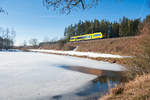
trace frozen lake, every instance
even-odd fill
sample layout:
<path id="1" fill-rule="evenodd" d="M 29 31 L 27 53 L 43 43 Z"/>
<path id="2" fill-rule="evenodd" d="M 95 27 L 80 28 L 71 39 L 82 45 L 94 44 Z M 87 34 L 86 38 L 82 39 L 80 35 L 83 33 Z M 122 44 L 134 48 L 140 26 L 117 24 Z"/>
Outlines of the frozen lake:
<path id="1" fill-rule="evenodd" d="M 112 64 L 107 62 L 97 61 L 87 59 L 68 56 L 57 55 L 51 54 L 46 54 L 30 52 L 0 52 L 0 100 L 54 100 L 59 100 L 59 98 L 66 100 L 72 98 L 78 99 L 84 95 L 84 93 L 90 94 L 91 88 L 93 88 L 97 89 L 97 85 L 100 83 L 96 83 L 94 87 L 93 86 L 92 80 L 93 80 L 98 77 L 95 75 L 87 74 L 62 68 L 59 66 L 84 66 L 90 68 L 95 68 L 105 70 L 121 71 L 125 69 L 121 66 L 116 64 Z M 98 90 L 103 90 L 103 88 L 109 88 L 104 86 Z M 64 95 L 64 97 L 61 96 Z M 85 91 L 87 92 L 82 92 Z"/>

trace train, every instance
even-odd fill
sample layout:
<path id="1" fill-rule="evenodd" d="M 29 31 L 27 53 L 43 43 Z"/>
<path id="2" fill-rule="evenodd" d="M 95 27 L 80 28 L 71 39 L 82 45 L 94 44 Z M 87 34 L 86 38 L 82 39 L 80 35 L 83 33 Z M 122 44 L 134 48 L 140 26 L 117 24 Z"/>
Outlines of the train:
<path id="1" fill-rule="evenodd" d="M 84 34 L 86 35 L 73 36 L 70 38 L 70 42 L 80 41 L 87 40 L 97 39 L 101 39 L 105 37 L 104 36 L 101 32 L 96 32 L 98 33 Z"/>

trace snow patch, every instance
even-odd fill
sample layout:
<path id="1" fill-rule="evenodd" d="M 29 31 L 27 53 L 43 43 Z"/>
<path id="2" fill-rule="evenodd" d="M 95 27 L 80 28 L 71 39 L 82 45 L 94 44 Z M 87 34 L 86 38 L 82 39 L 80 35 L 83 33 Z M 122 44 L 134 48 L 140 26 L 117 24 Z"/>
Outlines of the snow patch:
<path id="1" fill-rule="evenodd" d="M 124 56 L 109 54 L 98 53 L 90 52 L 80 52 L 73 50 L 75 51 L 65 51 L 51 50 L 37 49 L 29 49 L 30 51 L 41 52 L 53 53 L 62 54 L 72 55 L 81 56 L 85 56 L 95 58 L 99 57 L 108 58 L 123 58 L 132 57 L 130 56 Z"/>

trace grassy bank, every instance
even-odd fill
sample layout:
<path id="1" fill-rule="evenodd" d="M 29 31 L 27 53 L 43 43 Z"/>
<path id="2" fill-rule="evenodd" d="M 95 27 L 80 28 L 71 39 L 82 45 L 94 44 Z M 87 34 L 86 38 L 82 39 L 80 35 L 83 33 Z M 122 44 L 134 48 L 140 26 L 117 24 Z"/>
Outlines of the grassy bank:
<path id="1" fill-rule="evenodd" d="M 141 34 L 138 38 L 137 45 L 138 43 L 137 49 L 138 47 L 138 51 L 140 51 L 140 53 L 136 53 L 134 58 L 130 59 L 128 59 L 124 60 L 125 64 L 127 65 L 128 71 L 126 74 L 127 79 L 128 77 L 128 82 L 124 83 L 122 83 L 109 91 L 110 92 L 103 97 L 99 100 L 150 100 L 150 41 L 150 20 L 145 22 L 143 27 L 141 31 L 140 30 Z"/>
<path id="2" fill-rule="evenodd" d="M 128 37 L 114 38 L 106 39 L 92 40 L 88 41 L 72 42 L 64 43 L 64 44 L 60 42 L 61 43 L 50 44 L 46 44 L 40 45 L 40 47 L 38 48 L 44 49 L 61 50 L 73 50 L 76 46 L 77 48 L 78 46 L 77 51 L 86 52 L 93 52 L 114 54 L 125 55 L 135 55 L 138 51 L 137 46 L 136 44 L 138 40 L 138 36 L 133 36 L 135 37 Z M 130 44 L 134 44 L 134 46 L 132 45 Z"/>
<path id="3" fill-rule="evenodd" d="M 109 93 L 104 96 L 100 99 L 98 100 L 150 100 L 150 74 L 144 74 L 146 75 L 138 76 L 133 80 L 127 83 L 124 83 L 123 85 L 123 83 L 119 85 L 114 88 L 110 89 Z"/>

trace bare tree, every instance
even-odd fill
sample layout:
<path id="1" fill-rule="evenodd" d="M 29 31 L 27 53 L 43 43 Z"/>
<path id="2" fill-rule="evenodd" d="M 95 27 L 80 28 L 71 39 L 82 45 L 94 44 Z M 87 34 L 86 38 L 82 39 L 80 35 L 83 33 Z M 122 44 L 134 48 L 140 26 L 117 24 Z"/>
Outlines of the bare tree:
<path id="1" fill-rule="evenodd" d="M 0 49 L 3 49 L 3 45 L 4 35 L 4 30 L 1 26 L 0 29 Z"/>
<path id="2" fill-rule="evenodd" d="M 25 48 L 27 45 L 27 44 L 26 40 L 24 40 L 23 45 Z"/>
<path id="3" fill-rule="evenodd" d="M 36 38 L 32 38 L 34 39 L 29 40 L 29 44 L 30 44 L 35 47 L 38 45 L 38 40 Z"/>
<path id="4" fill-rule="evenodd" d="M 8 49 L 9 47 L 9 41 L 10 35 L 9 37 L 10 31 L 7 27 L 5 34 L 5 40 L 4 38 L 5 43 L 5 48 Z"/>
<path id="5" fill-rule="evenodd" d="M 100 1 L 103 1 L 101 0 L 43 0 L 44 7 L 45 6 L 48 8 L 52 7 L 53 9 L 54 7 L 54 10 L 58 9 L 63 13 L 69 14 L 73 9 L 77 8 L 81 10 L 82 7 L 83 10 L 89 8 L 96 7 Z M 148 0 L 148 4 L 150 8 L 150 0 Z M 125 1 L 123 0 L 113 0 L 116 1 Z"/>
<path id="6" fill-rule="evenodd" d="M 14 40 L 16 33 L 12 27 L 12 29 L 11 31 L 8 27 L 7 29 L 0 28 L 0 43 L 1 41 L 0 45 L 2 45 L 0 47 L 3 49 L 8 49 L 13 47 L 14 41 Z"/>
<path id="7" fill-rule="evenodd" d="M 59 9 L 62 13 L 66 13 L 69 14 L 70 13 L 72 9 L 76 8 L 80 8 L 78 9 L 82 8 L 83 10 L 88 8 L 95 7 L 97 6 L 99 1 L 102 1 L 100 0 L 43 0 L 44 7 L 45 5 L 47 8 L 52 7 L 55 9 L 53 10 Z"/>
<path id="8" fill-rule="evenodd" d="M 4 14 L 8 15 L 8 12 L 1 7 L 0 8 L 0 13 L 4 13 Z"/>
<path id="9" fill-rule="evenodd" d="M 0 7 L 0 12 L 2 12 L 0 13 L 5 12 L 3 8 Z"/>
<path id="10" fill-rule="evenodd" d="M 1 50 L 3 46 L 3 42 L 2 33 L 2 28 L 0 26 L 0 48 Z"/>
<path id="11" fill-rule="evenodd" d="M 16 33 L 14 29 L 12 27 L 11 31 L 8 27 L 5 32 L 4 37 L 3 36 L 4 40 L 5 48 L 7 49 L 12 48 L 14 43 L 14 39 L 16 35 Z"/>

